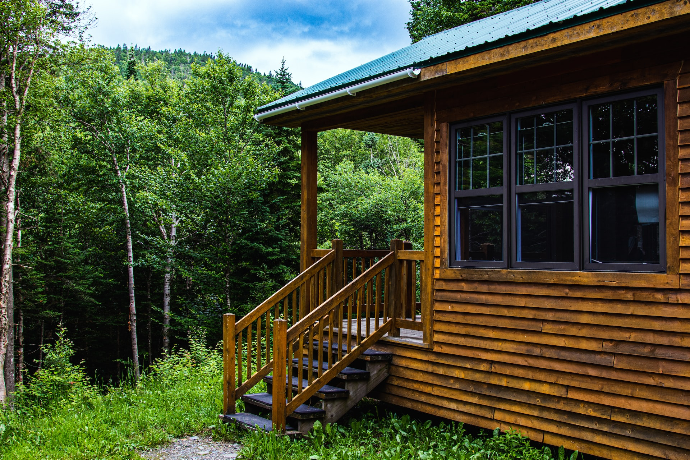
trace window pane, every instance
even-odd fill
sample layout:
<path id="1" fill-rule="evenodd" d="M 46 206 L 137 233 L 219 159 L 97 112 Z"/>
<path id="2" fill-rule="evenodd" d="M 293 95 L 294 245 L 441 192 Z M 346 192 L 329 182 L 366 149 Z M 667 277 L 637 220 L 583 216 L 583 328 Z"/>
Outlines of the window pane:
<path id="1" fill-rule="evenodd" d="M 569 191 L 561 191 L 557 192 L 545 192 L 518 194 L 517 223 L 517 260 L 528 262 L 574 262 L 574 208 L 573 193 Z"/>
<path id="2" fill-rule="evenodd" d="M 574 180 L 573 153 L 573 146 L 568 147 L 558 147 L 556 150 L 555 179 L 556 182 L 570 181 Z"/>
<path id="3" fill-rule="evenodd" d="M 470 160 L 465 160 L 457 162 L 457 173 L 458 171 L 456 186 L 456 190 L 468 190 L 471 188 L 470 175 L 471 171 L 470 164 Z"/>
<path id="4" fill-rule="evenodd" d="M 472 189 L 479 189 L 488 187 L 488 178 L 487 173 L 488 161 L 488 157 L 483 157 L 479 158 L 474 158 L 472 161 Z"/>
<path id="5" fill-rule="evenodd" d="M 635 112 L 635 106 L 633 98 L 627 100 L 617 101 L 612 103 L 612 134 L 613 138 L 621 138 L 634 136 L 635 132 L 635 122 L 634 118 Z"/>
<path id="6" fill-rule="evenodd" d="M 493 155 L 489 157 L 489 187 L 501 187 L 503 184 L 503 155 Z"/>
<path id="7" fill-rule="evenodd" d="M 568 109 L 555 112 L 551 112 L 518 118 L 517 122 L 518 134 L 516 183 L 520 185 L 566 181 L 573 180 L 572 148 L 573 144 L 573 109 Z M 535 126 L 536 134 L 530 126 Z M 532 139 L 536 135 L 536 142 Z"/>
<path id="8" fill-rule="evenodd" d="M 553 125 L 549 125 L 545 126 L 537 127 L 537 134 L 536 138 L 537 148 L 553 147 L 555 140 L 555 134 L 554 136 L 555 126 Z"/>
<path id="9" fill-rule="evenodd" d="M 488 146 L 488 125 L 478 125 L 472 127 L 473 133 L 473 151 L 472 153 L 473 157 L 484 156 L 488 154 L 487 146 Z"/>
<path id="10" fill-rule="evenodd" d="M 610 177 L 611 173 L 610 168 L 610 142 L 604 142 L 602 143 L 598 143 L 591 145 L 590 170 L 590 177 L 591 179 Z"/>
<path id="11" fill-rule="evenodd" d="M 650 137 L 642 137 L 637 139 L 637 174 L 652 174 L 658 172 L 658 136 L 652 136 Z"/>
<path id="12" fill-rule="evenodd" d="M 544 150 L 536 150 L 536 183 L 549 183 L 553 181 L 554 175 L 554 153 L 553 149 L 548 149 Z"/>
<path id="13" fill-rule="evenodd" d="M 518 151 L 526 151 L 534 149 L 534 128 L 528 128 L 526 129 L 519 129 L 518 134 Z M 532 122 L 533 120 L 530 116 L 528 121 Z"/>
<path id="14" fill-rule="evenodd" d="M 659 192 L 658 185 L 645 185 L 594 189 L 590 191 L 590 235 L 591 240 L 590 257 L 592 263 L 660 263 L 659 236 Z"/>
<path id="15" fill-rule="evenodd" d="M 518 185 L 533 184 L 534 182 L 534 151 L 518 153 L 517 166 L 518 172 L 517 181 Z"/>
<path id="16" fill-rule="evenodd" d="M 489 125 L 490 142 L 489 154 L 496 154 L 503 153 L 503 122 L 494 122 Z"/>
<path id="17" fill-rule="evenodd" d="M 613 172 L 614 177 L 635 175 L 635 169 L 634 144 L 634 139 L 625 139 L 627 140 L 613 141 L 612 144 Z"/>
<path id="18" fill-rule="evenodd" d="M 458 138 L 457 159 L 470 158 L 471 154 L 471 128 L 463 128 L 458 131 Z"/>
<path id="19" fill-rule="evenodd" d="M 598 104 L 590 107 L 590 121 L 591 131 L 590 136 L 592 141 L 603 140 L 610 139 L 610 104 Z"/>
<path id="20" fill-rule="evenodd" d="M 561 122 L 556 125 L 556 145 L 567 145 L 573 143 L 573 124 L 571 120 L 565 122 Z"/>
<path id="21" fill-rule="evenodd" d="M 481 124 L 457 129 L 456 181 L 456 190 L 463 190 L 480 189 L 489 187 L 502 186 L 503 182 L 503 161 L 502 163 L 504 129 L 502 120 L 488 124 Z M 493 155 L 490 161 L 489 152 Z"/>
<path id="22" fill-rule="evenodd" d="M 636 102 L 637 126 L 637 135 L 653 134 L 658 133 L 657 102 L 657 97 L 654 95 L 637 98 Z"/>
<path id="23" fill-rule="evenodd" d="M 629 176 L 638 174 L 649 174 L 658 172 L 658 107 L 656 95 L 632 98 L 590 106 L 590 179 Z M 605 128 L 605 123 L 611 123 L 610 131 Z"/>
<path id="24" fill-rule="evenodd" d="M 456 254 L 457 260 L 470 261 L 501 261 L 503 257 L 503 214 L 502 195 L 492 195 L 483 197 L 460 199 L 456 200 L 457 218 L 457 247 Z"/>

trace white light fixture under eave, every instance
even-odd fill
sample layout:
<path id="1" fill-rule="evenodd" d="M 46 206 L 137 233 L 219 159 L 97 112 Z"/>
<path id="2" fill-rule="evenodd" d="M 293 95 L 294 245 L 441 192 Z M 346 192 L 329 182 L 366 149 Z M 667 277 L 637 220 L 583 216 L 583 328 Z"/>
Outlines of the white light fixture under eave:
<path id="1" fill-rule="evenodd" d="M 306 107 L 348 95 L 355 96 L 357 92 L 383 85 L 388 83 L 406 78 L 416 78 L 420 73 L 422 69 L 409 68 L 379 77 L 354 85 L 329 93 L 324 94 L 313 98 L 297 102 L 261 113 L 255 114 L 254 117 L 259 122 L 267 118 L 298 109 L 303 111 Z"/>

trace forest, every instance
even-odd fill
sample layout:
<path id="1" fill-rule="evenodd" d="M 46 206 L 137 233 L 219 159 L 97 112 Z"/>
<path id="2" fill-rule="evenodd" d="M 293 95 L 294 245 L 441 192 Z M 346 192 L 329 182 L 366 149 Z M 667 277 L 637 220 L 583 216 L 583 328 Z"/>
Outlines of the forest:
<path id="1" fill-rule="evenodd" d="M 300 168 L 300 130 L 270 127 L 254 121 L 254 109 L 301 88 L 292 81 L 288 62 L 277 63 L 275 71 L 263 75 L 221 51 L 213 55 L 123 46 L 109 48 L 85 43 L 78 38 L 87 26 L 72 3 L 65 1 L 24 2 L 23 16 L 2 6 L 5 42 L 2 57 L 2 125 L 3 197 L 5 201 L 4 234 L 10 231 L 8 283 L 7 350 L 5 373 L 8 392 L 42 367 L 45 349 L 62 329 L 74 344 L 74 362 L 83 362 L 89 376 L 108 385 L 139 374 L 161 356 L 187 344 L 189 337 L 201 337 L 212 346 L 220 340 L 222 313 L 244 314 L 297 274 L 299 264 Z M 332 238 L 341 238 L 349 248 L 386 248 L 393 237 L 403 238 L 422 248 L 422 141 L 338 129 L 319 136 L 319 243 L 326 248 Z M 10 180 L 14 180 L 14 210 L 8 210 Z M 69 42 L 56 40 L 59 34 L 72 36 Z"/>

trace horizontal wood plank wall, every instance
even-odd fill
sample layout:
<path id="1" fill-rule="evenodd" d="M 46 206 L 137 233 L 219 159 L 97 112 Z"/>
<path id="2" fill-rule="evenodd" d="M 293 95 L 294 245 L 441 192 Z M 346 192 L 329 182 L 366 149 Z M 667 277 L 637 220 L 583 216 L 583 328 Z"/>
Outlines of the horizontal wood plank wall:
<path id="1" fill-rule="evenodd" d="M 611 459 L 690 459 L 690 289 L 690 259 L 690 63 L 678 59 L 674 77 L 667 78 L 673 62 L 659 63 L 665 68 L 656 84 L 664 84 L 667 133 L 667 205 L 668 273 L 653 275 L 493 270 L 448 269 L 448 121 L 447 114 L 469 113 L 460 108 L 445 108 L 437 101 L 445 115 L 437 118 L 434 141 L 434 297 L 433 320 L 434 342 L 431 350 L 386 343 L 378 345 L 394 353 L 390 376 L 375 395 L 386 402 L 492 430 L 514 428 L 537 441 Z M 644 77 L 629 88 L 650 84 Z M 520 98 L 529 103 L 530 94 L 522 94 Z M 472 115 L 480 106 L 472 102 Z"/>

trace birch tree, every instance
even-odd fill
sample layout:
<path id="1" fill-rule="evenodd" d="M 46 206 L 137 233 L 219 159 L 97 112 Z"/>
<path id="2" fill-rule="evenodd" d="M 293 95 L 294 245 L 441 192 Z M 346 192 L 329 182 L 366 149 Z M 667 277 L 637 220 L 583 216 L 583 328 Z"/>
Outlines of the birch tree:
<path id="1" fill-rule="evenodd" d="M 13 330 L 14 326 L 12 288 L 12 258 L 16 218 L 16 185 L 22 150 L 22 130 L 32 83 L 37 73 L 46 69 L 46 58 L 60 46 L 58 38 L 76 31 L 80 15 L 78 6 L 69 0 L 5 0 L 0 3 L 0 184 L 2 191 L 3 214 L 0 223 L 3 227 L 0 284 L 0 380 L 0 404 L 4 404 L 8 396 L 5 378 L 8 347 L 13 352 Z M 14 369 L 9 370 L 13 376 Z M 13 363 L 13 355 L 9 361 Z"/>
<path id="2" fill-rule="evenodd" d="M 82 60 L 83 64 L 75 68 L 73 74 L 66 75 L 61 102 L 75 123 L 74 136 L 75 148 L 87 150 L 95 162 L 104 166 L 102 180 L 118 193 L 124 227 L 124 240 L 128 286 L 129 312 L 128 328 L 130 332 L 134 378 L 138 381 L 140 374 L 137 327 L 137 314 L 135 296 L 134 271 L 135 262 L 130 204 L 130 171 L 139 158 L 142 152 L 150 148 L 148 144 L 152 127 L 150 121 L 133 112 L 129 103 L 129 87 L 109 55 L 103 50 L 82 50 L 77 58 Z"/>

